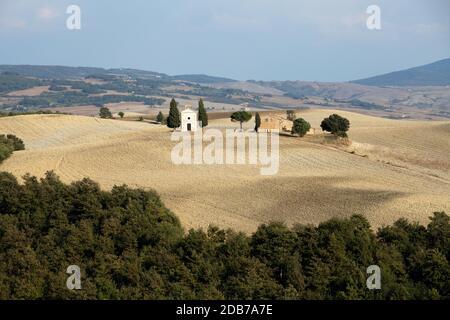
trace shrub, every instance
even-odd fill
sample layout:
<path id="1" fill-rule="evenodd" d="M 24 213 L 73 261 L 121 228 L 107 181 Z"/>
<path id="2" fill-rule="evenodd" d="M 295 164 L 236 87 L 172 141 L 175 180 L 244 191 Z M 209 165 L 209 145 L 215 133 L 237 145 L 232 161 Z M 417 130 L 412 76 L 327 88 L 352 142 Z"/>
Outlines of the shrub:
<path id="1" fill-rule="evenodd" d="M 310 123 L 305 120 L 301 118 L 299 118 L 294 120 L 291 133 L 293 134 L 297 134 L 301 137 L 302 137 L 309 131 L 311 127 Z"/>
<path id="2" fill-rule="evenodd" d="M 345 133 L 349 130 L 350 124 L 349 120 L 336 114 L 334 114 L 326 118 L 322 121 L 321 126 L 322 130 L 325 131 L 329 132 L 336 136 L 341 137 L 347 137 L 347 133 Z"/>
<path id="3" fill-rule="evenodd" d="M 105 118 L 103 119 L 108 118 L 112 118 L 112 114 L 108 108 L 106 107 L 101 107 L 99 111 L 99 114 L 100 118 Z"/>

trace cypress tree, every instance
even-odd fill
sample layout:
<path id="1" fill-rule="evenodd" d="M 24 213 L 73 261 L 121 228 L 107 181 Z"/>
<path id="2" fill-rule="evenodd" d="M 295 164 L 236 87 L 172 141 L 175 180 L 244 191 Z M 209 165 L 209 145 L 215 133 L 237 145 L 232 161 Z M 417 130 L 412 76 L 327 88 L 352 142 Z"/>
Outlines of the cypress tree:
<path id="1" fill-rule="evenodd" d="M 161 111 L 160 111 L 157 116 L 156 119 L 157 122 L 162 123 L 164 121 L 164 117 Z"/>
<path id="2" fill-rule="evenodd" d="M 180 127 L 181 123 L 181 116 L 179 111 L 177 107 L 177 102 L 174 100 L 176 99 L 172 99 L 170 103 L 170 108 L 169 115 L 167 119 L 167 126 L 174 129 Z"/>
<path id="3" fill-rule="evenodd" d="M 208 118 L 204 105 L 202 98 L 201 100 L 200 98 L 199 103 L 198 116 L 198 120 L 202 122 L 202 127 L 206 127 L 208 124 Z"/>
<path id="4" fill-rule="evenodd" d="M 261 124 L 261 119 L 259 113 L 257 112 L 255 116 L 255 130 L 257 133 Z"/>

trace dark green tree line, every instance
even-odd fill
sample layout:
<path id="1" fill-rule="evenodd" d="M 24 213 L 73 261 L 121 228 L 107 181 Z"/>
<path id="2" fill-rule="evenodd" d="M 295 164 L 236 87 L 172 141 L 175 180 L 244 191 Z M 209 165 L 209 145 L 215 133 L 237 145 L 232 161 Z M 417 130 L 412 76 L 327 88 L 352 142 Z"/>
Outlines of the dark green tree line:
<path id="1" fill-rule="evenodd" d="M 52 171 L 40 179 L 27 175 L 21 184 L 9 173 L 0 172 L 0 299 L 450 299 L 450 217 L 444 213 L 435 213 L 427 227 L 401 219 L 391 225 L 373 232 L 367 220 L 358 214 L 347 219 L 332 219 L 317 225 L 297 225 L 290 228 L 281 223 L 262 224 L 252 235 L 211 227 L 206 231 L 192 229 L 185 233 L 177 217 L 164 206 L 156 192 L 117 186 L 108 191 L 101 190 L 98 184 L 88 179 L 64 185 Z M 381 267 L 382 285 L 380 290 L 368 290 L 366 286 L 366 267 L 374 264 Z M 66 289 L 67 267 L 74 264 L 81 268 L 82 290 L 71 290 Z"/>

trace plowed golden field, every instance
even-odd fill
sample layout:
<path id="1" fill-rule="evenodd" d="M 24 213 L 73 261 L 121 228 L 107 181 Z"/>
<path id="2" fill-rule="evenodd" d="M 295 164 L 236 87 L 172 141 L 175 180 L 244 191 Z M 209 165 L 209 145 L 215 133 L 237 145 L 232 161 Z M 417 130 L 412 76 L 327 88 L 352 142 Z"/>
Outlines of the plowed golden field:
<path id="1" fill-rule="evenodd" d="M 171 160 L 171 150 L 176 143 L 170 140 L 171 131 L 165 127 L 142 122 L 131 122 L 115 120 L 102 120 L 91 117 L 60 115 L 32 115 L 0 118 L 0 133 L 12 133 L 23 139 L 27 150 L 16 152 L 0 166 L 0 170 L 11 172 L 19 177 L 27 173 L 39 176 L 52 169 L 66 182 L 88 177 L 98 182 L 105 190 L 116 184 L 127 184 L 134 187 L 152 188 L 158 191 L 166 205 L 178 215 L 185 227 L 206 227 L 211 224 L 252 233 L 259 224 L 271 221 L 283 221 L 290 225 L 294 223 L 318 223 L 332 217 L 346 217 L 357 213 L 365 215 L 374 227 L 390 224 L 401 216 L 425 224 L 433 211 L 450 211 L 450 122 L 401 121 L 384 119 L 336 110 L 352 122 L 349 134 L 352 144 L 347 147 L 324 143 L 322 134 L 303 138 L 280 136 L 280 170 L 275 176 L 261 176 L 258 167 L 250 165 L 174 165 Z M 334 111 L 326 110 L 309 110 L 298 114 L 320 131 L 319 122 Z M 238 127 L 227 119 L 210 120 L 210 127 Z M 246 126 L 253 127 L 253 121 Z"/>

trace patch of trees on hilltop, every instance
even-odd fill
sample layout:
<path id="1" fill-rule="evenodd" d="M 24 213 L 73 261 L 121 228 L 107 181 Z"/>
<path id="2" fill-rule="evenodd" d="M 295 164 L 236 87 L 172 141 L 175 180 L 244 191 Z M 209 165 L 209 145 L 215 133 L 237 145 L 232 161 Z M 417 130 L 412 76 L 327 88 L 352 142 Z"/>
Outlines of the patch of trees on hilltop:
<path id="1" fill-rule="evenodd" d="M 26 97 L 21 100 L 20 105 L 26 108 L 42 108 L 54 106 L 64 106 L 87 105 L 102 105 L 110 103 L 129 102 L 141 102 L 148 105 L 161 105 L 165 100 L 161 98 L 157 98 L 134 95 L 110 95 L 94 96 L 81 92 L 70 91 L 72 92 L 44 93 L 36 97 Z"/>
<path id="2" fill-rule="evenodd" d="M 4 94 L 15 91 L 27 89 L 37 86 L 41 85 L 41 80 L 28 78 L 12 73 L 5 72 L 0 74 L 0 94 Z"/>
<path id="3" fill-rule="evenodd" d="M 346 219 L 332 219 L 315 226 L 299 225 L 289 228 L 280 223 L 263 224 L 250 236 L 238 232 L 211 227 L 206 232 L 192 229 L 185 234 L 177 217 L 166 208 L 155 192 L 115 185 L 111 191 L 102 191 L 97 183 L 87 179 L 69 184 L 62 183 L 54 173 L 49 172 L 42 180 L 26 175 L 22 185 L 10 173 L 0 173 L 0 299 L 439 299 L 450 299 L 450 217 L 444 213 L 435 213 L 427 227 L 402 219 L 373 233 L 367 220 L 359 215 Z M 381 290 L 368 290 L 366 286 L 366 267 L 376 264 L 381 268 Z M 81 290 L 68 290 L 66 269 L 71 265 L 78 265 L 81 271 Z"/>
<path id="4" fill-rule="evenodd" d="M 76 79 L 56 77 L 52 79 L 42 78 L 29 78 L 8 72 L 0 75 L 0 94 L 6 94 L 13 91 L 30 88 L 37 86 L 49 86 L 49 92 L 44 92 L 37 96 L 28 96 L 14 105 L 2 105 L 2 109 L 12 109 L 18 105 L 25 109 L 30 108 L 44 108 L 55 105 L 62 106 L 88 105 L 92 104 L 97 105 L 121 102 L 142 102 L 149 105 L 161 105 L 165 100 L 148 96 L 169 96 L 168 92 L 163 88 L 172 85 L 183 85 L 175 77 L 159 76 L 140 78 L 124 78 L 119 74 L 95 74 L 87 77 L 105 81 L 99 84 L 88 83 L 80 79 Z M 171 93 L 204 97 L 211 101 L 219 103 L 241 104 L 245 102 L 252 103 L 255 107 L 262 106 L 260 97 L 238 89 L 214 88 L 193 83 L 186 83 L 186 90 L 172 90 Z M 124 94 L 106 94 L 108 90 Z M 99 94 L 105 94 L 102 96 L 94 96 Z"/>
<path id="5" fill-rule="evenodd" d="M 183 90 L 175 90 L 172 91 L 181 94 L 197 96 L 206 98 L 210 101 L 221 103 L 239 104 L 244 102 L 251 101 L 255 98 L 254 95 L 246 91 L 240 89 L 224 88 L 216 88 L 207 86 L 203 86 L 198 84 L 189 84 L 190 88 Z"/>
<path id="6" fill-rule="evenodd" d="M 357 99 L 346 100 L 340 99 L 335 99 L 335 101 L 339 103 L 343 103 L 350 104 L 350 106 L 355 107 L 357 107 L 369 110 L 383 110 L 386 108 L 382 105 L 381 105 L 374 103 Z"/>
<path id="7" fill-rule="evenodd" d="M 76 78 L 80 78 L 92 74 L 102 73 L 106 70 L 101 68 L 85 67 L 78 67 L 56 66 L 34 65 L 0 65 L 0 72 L 7 72 L 19 74 L 24 76 L 47 79 L 59 79 Z"/>

